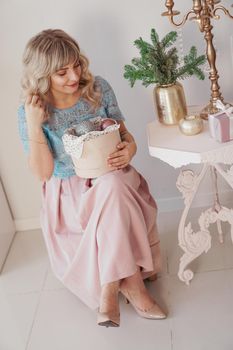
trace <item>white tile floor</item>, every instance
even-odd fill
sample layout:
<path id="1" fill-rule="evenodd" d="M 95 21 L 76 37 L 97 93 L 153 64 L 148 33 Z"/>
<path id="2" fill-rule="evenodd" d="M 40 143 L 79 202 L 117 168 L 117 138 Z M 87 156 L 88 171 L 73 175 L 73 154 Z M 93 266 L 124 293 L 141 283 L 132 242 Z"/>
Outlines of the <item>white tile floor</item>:
<path id="1" fill-rule="evenodd" d="M 96 315 L 83 304 L 54 277 L 51 271 L 41 231 L 30 231 L 17 233 L 0 278 L 0 350 L 101 350 L 216 350 L 233 350 L 233 245 L 230 239 L 229 227 L 224 226 L 225 240 L 223 244 L 218 243 L 217 236 L 214 226 L 212 232 L 212 247 L 210 251 L 197 259 L 191 266 L 196 273 L 194 278 L 189 287 L 180 282 L 176 274 L 181 251 L 177 245 L 177 228 L 180 212 L 162 213 L 159 217 L 159 223 L 163 256 L 163 272 L 157 281 L 149 284 L 148 287 L 157 300 L 169 311 L 169 316 L 166 320 L 154 321 L 143 319 L 137 316 L 132 307 L 121 302 L 121 328 L 104 328 L 96 325 Z M 195 209 L 192 214 L 194 219 L 196 213 Z"/>

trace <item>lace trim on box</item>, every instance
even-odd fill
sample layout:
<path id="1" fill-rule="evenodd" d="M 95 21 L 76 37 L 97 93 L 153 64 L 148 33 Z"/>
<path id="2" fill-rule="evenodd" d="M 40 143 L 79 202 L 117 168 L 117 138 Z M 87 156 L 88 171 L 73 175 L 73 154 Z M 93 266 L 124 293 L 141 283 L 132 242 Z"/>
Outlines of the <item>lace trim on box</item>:
<path id="1" fill-rule="evenodd" d="M 78 136 L 74 135 L 71 133 L 75 126 L 71 128 L 67 129 L 62 137 L 62 139 L 66 153 L 71 154 L 69 155 L 73 156 L 78 159 L 81 157 L 83 149 L 84 142 L 94 139 L 102 135 L 107 134 L 119 129 L 121 125 L 117 124 L 116 124 L 108 126 L 105 130 L 100 131 L 91 131 L 85 134 L 78 137 Z"/>

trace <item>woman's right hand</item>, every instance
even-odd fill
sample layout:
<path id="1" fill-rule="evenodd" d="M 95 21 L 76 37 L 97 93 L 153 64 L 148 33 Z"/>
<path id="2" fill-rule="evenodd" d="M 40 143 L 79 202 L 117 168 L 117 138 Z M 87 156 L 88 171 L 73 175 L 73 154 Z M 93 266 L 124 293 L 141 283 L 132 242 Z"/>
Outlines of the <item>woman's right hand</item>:
<path id="1" fill-rule="evenodd" d="M 25 103 L 25 111 L 27 123 L 30 130 L 36 130 L 41 129 L 42 124 L 47 120 L 48 116 L 45 104 L 41 98 L 37 95 L 29 95 L 26 100 Z"/>

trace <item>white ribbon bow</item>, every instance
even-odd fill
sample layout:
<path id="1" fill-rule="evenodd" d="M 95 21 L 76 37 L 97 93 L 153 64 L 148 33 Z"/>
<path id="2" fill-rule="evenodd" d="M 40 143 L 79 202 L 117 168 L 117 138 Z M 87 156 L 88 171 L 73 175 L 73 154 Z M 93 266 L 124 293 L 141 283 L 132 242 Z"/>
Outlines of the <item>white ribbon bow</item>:
<path id="1" fill-rule="evenodd" d="M 216 114 L 218 115 L 224 112 L 228 117 L 233 117 L 231 114 L 232 114 L 233 110 L 233 106 L 232 106 L 228 104 L 225 105 L 221 100 L 217 100 L 216 103 L 216 107 L 222 112 Z"/>

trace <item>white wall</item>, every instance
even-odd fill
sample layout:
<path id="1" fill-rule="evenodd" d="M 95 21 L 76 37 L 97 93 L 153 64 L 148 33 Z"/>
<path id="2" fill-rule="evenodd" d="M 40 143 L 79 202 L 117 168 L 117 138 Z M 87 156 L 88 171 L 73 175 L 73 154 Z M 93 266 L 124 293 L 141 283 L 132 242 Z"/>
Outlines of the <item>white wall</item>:
<path id="1" fill-rule="evenodd" d="M 33 226 L 36 222 L 40 205 L 40 185 L 29 172 L 18 135 L 16 113 L 18 102 L 20 73 L 21 69 L 21 58 L 24 47 L 30 37 L 45 28 L 62 28 L 76 38 L 84 52 L 90 59 L 92 73 L 101 75 L 111 83 L 115 90 L 119 104 L 127 120 L 127 126 L 134 135 L 138 144 L 138 152 L 133 164 L 148 180 L 152 193 L 157 200 L 161 209 L 171 208 L 181 203 L 180 195 L 175 186 L 175 182 L 178 171 L 158 160 L 151 158 L 148 153 L 146 135 L 146 124 L 153 119 L 155 114 L 152 97 L 152 87 L 144 88 L 138 82 L 132 90 L 123 76 L 123 68 L 124 64 L 130 63 L 131 58 L 137 55 L 137 51 L 132 42 L 140 36 L 149 40 L 150 28 L 155 27 L 161 36 L 174 28 L 169 24 L 168 20 L 160 15 L 165 8 L 164 1 L 153 0 L 141 1 L 125 0 L 124 2 L 109 0 L 68 0 L 64 1 L 50 0 L 1 0 L 0 7 L 0 31 L 1 53 L 0 57 L 1 89 L 1 120 L 2 130 L 0 142 L 0 173 L 18 227 Z M 232 65 L 230 49 L 230 35 L 233 23 L 223 15 L 221 21 L 216 21 L 215 30 L 216 38 L 215 42 L 219 49 L 220 61 L 218 66 L 221 77 L 220 82 L 226 100 L 233 100 L 232 93 Z M 184 84 L 188 104 L 202 104 L 209 101 L 209 80 L 202 82 L 195 79 L 188 79 Z M 183 30 L 184 40 L 184 46 L 186 50 L 193 44 L 197 45 L 199 49 L 204 50 L 204 40 L 195 23 L 187 23 Z M 212 191 L 210 182 L 207 178 L 202 188 L 199 204 L 204 203 L 205 195 Z M 178 10 L 186 10 L 192 1 L 176 0 Z M 223 185 L 223 191 L 228 190 L 227 186 Z M 223 1 L 228 7 L 230 1 Z"/>

